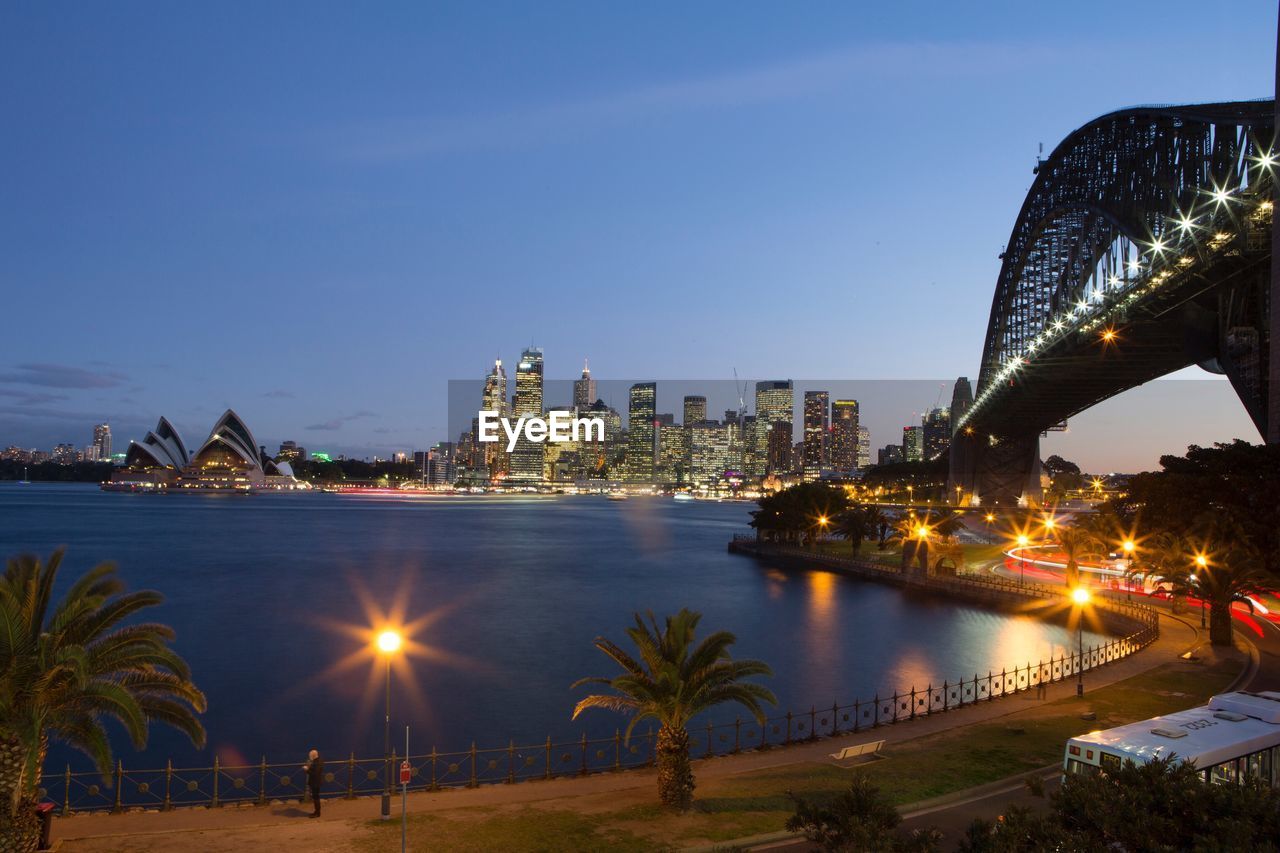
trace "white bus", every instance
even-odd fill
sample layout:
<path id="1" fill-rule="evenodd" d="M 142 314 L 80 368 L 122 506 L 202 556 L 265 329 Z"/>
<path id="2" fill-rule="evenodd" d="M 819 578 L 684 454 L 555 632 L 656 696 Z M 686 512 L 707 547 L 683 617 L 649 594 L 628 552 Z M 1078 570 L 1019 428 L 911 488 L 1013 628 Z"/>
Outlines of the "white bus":
<path id="1" fill-rule="evenodd" d="M 1069 739 L 1064 756 L 1064 771 L 1068 774 L 1103 772 L 1119 768 L 1126 758 L 1141 765 L 1153 759 L 1173 757 L 1179 762 L 1194 762 L 1204 780 L 1223 783 L 1255 777 L 1275 787 L 1280 787 L 1280 692 L 1234 692 L 1215 696 L 1206 705 L 1106 730 L 1093 732 Z"/>

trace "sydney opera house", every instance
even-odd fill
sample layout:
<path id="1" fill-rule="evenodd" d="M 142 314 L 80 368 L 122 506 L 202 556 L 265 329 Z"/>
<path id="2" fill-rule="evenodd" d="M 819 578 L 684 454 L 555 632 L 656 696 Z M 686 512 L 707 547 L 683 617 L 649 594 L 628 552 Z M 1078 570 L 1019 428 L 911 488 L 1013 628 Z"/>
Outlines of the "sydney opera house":
<path id="1" fill-rule="evenodd" d="M 104 489 L 126 491 L 168 491 L 201 490 L 225 492 L 252 492 L 267 489 L 288 489 L 307 488 L 308 484 L 297 481 L 288 462 L 274 462 L 257 443 L 249 429 L 234 411 L 228 409 L 215 424 L 208 437 L 194 453 L 189 452 L 178 432 L 166 418 L 161 417 L 156 427 L 141 442 L 131 441 L 124 466 L 113 473 L 111 481 L 102 485 Z"/>

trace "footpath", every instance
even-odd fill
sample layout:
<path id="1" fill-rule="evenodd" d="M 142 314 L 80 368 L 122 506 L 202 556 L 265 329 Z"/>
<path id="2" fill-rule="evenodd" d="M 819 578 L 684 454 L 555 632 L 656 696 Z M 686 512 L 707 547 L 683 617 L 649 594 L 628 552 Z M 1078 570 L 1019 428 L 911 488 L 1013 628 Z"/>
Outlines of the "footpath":
<path id="1" fill-rule="evenodd" d="M 127 812 L 122 814 L 87 813 L 55 818 L 52 834 L 59 849 L 67 851 L 154 851 L 184 848 L 203 851 L 307 849 L 312 852 L 350 850 L 370 831 L 369 822 L 378 816 L 379 798 L 367 797 L 353 800 L 325 799 L 321 819 L 309 819 L 310 807 L 295 800 L 265 805 Z M 831 754 L 846 746 L 884 739 L 884 751 L 891 754 L 894 743 L 998 719 L 1027 710 L 1029 700 L 1037 704 L 1075 696 L 1075 681 L 1069 680 L 1047 685 L 1042 693 L 1024 692 L 866 731 L 762 751 L 696 760 L 694 770 L 700 782 L 802 763 L 830 763 Z M 409 794 L 409 814 L 445 813 L 452 810 L 554 803 L 554 807 L 588 814 L 630 804 L 643 805 L 653 803 L 657 771 L 642 769 L 572 778 Z M 1159 639 L 1141 652 L 1085 673 L 1088 690 L 1109 685 L 1173 662 L 1202 646 L 1201 634 L 1191 622 L 1161 612 Z M 1258 671 L 1256 650 L 1239 683 L 1246 683 Z M 782 840 L 785 834 L 765 838 L 740 840 L 743 846 Z M 950 795 L 946 801 L 962 803 L 972 791 Z M 397 795 L 393 811 L 398 823 L 401 803 Z M 931 812 L 945 803 L 930 803 Z"/>

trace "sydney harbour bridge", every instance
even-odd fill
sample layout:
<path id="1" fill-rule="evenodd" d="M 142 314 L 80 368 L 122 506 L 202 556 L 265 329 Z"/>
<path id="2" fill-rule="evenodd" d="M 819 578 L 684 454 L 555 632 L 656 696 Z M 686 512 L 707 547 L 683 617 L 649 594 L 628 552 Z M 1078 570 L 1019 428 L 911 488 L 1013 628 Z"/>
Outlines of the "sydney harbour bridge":
<path id="1" fill-rule="evenodd" d="M 1273 212 L 1280 153 L 1275 148 L 1275 100 L 1177 106 L 1145 106 L 1106 114 L 1073 132 L 1039 165 L 1004 252 L 991 310 L 975 398 L 970 408 L 957 417 L 951 452 L 951 484 L 986 506 L 1039 498 L 1039 438 L 1043 432 L 1100 401 L 1192 364 L 1227 376 L 1261 435 L 1270 443 L 1280 442 L 1280 348 L 1271 346 L 1271 333 L 1280 321 L 1280 302 L 1272 271 Z"/>

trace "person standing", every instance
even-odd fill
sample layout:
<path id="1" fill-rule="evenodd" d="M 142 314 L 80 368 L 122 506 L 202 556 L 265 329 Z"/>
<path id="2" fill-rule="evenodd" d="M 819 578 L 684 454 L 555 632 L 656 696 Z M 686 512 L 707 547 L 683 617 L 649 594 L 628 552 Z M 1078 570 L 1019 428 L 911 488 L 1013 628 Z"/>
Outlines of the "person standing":
<path id="1" fill-rule="evenodd" d="M 317 749 L 313 749 L 309 752 L 308 761 L 303 767 L 307 775 L 307 780 L 314 805 L 314 811 L 310 817 L 315 818 L 321 817 L 321 788 L 324 777 L 323 762 Z"/>

